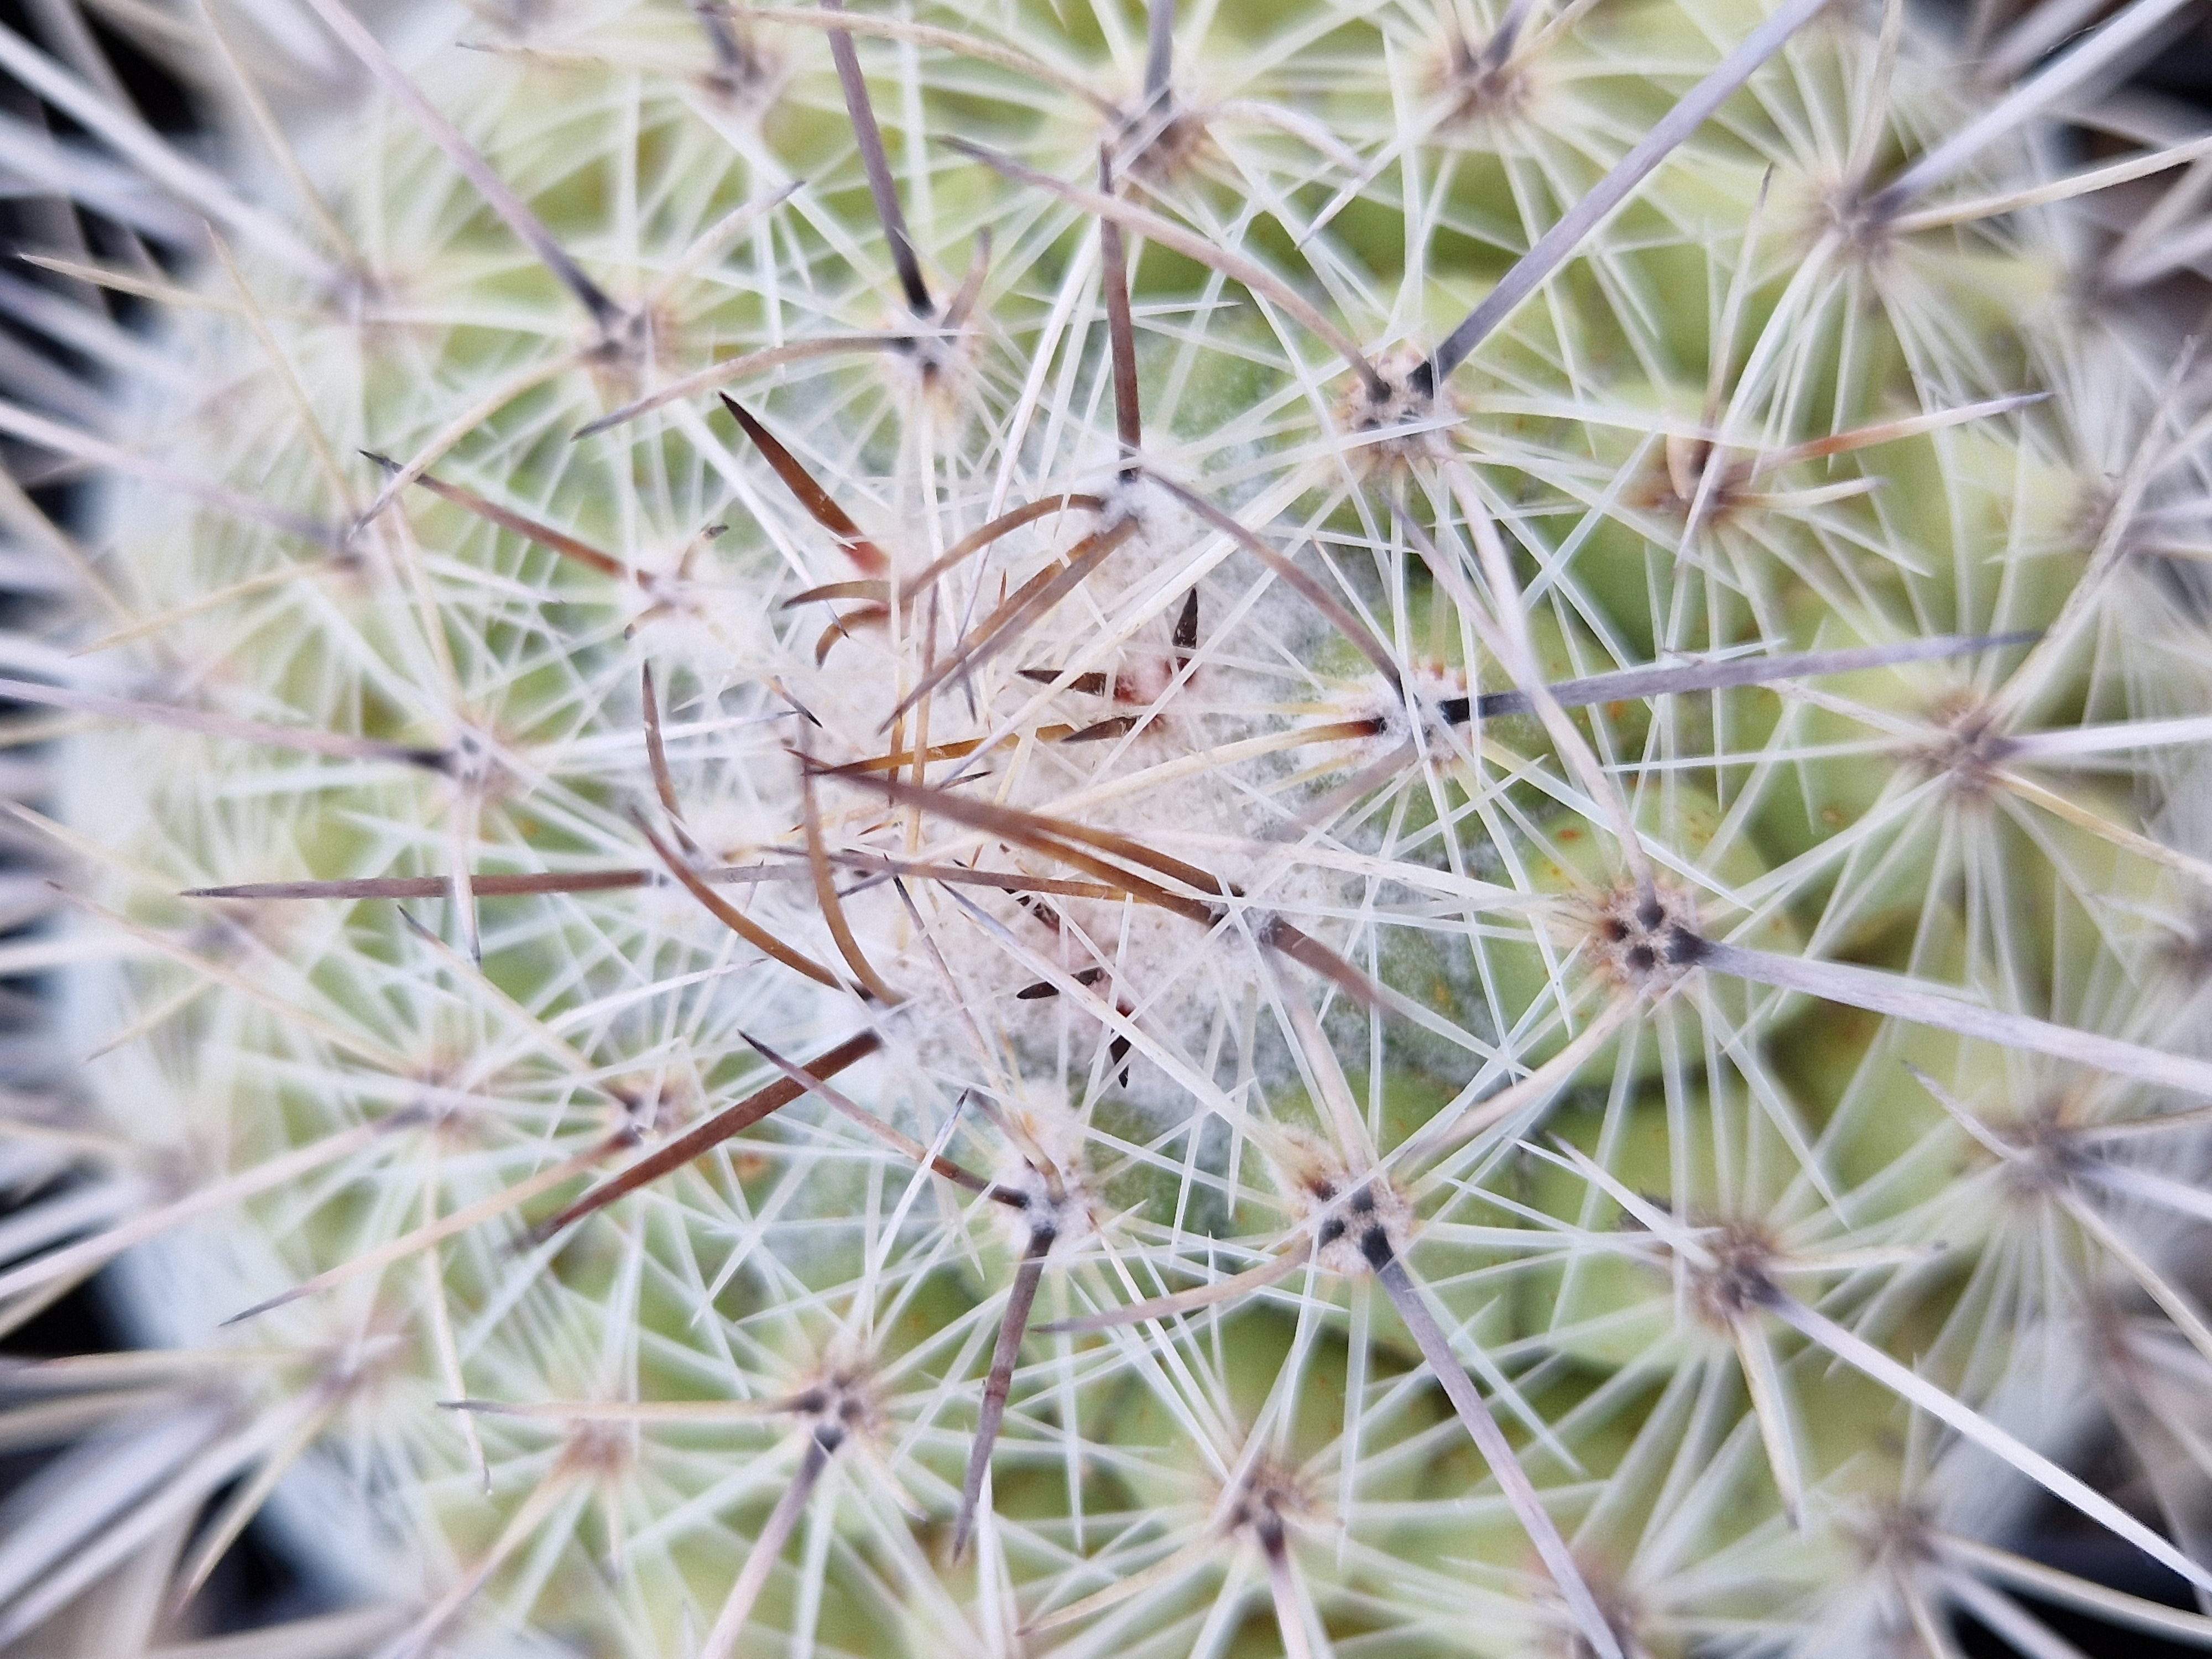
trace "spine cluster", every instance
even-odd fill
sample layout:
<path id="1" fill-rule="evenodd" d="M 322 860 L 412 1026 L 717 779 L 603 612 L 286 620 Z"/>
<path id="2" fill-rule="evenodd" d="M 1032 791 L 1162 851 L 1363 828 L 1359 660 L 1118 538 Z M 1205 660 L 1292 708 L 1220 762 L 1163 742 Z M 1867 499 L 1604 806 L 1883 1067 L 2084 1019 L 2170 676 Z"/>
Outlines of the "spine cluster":
<path id="1" fill-rule="evenodd" d="M 2078 158 L 2058 132 L 2179 11 L 2142 0 L 2054 52 L 2034 17 L 1961 50 L 1896 7 L 1743 0 L 811 7 L 583 3 L 367 26 L 333 0 L 177 13 L 170 24 L 252 161 L 222 171 L 165 149 L 94 76 L 0 35 L 0 64 L 75 122 L 76 206 L 107 240 L 41 256 L 114 363 L 100 410 L 0 403 L 0 434 L 99 475 L 95 512 L 65 527 L 6 504 L 67 602 L 1 688 L 55 759 L 49 792 L 15 810 L 67 896 L 15 967 L 56 973 L 69 1079 L 25 1079 L 17 1179 L 52 1184 L 9 1237 L 0 1322 L 17 1326 L 103 1268 L 145 1351 L 8 1372 L 0 1433 L 76 1439 L 0 1534 L 0 1637 L 115 1651 L 115 1582 L 148 1583 L 143 1646 L 264 1512 L 359 1604 L 298 1627 L 298 1652 L 1011 1655 L 1948 1656 L 1963 1617 L 2036 1657 L 2060 1651 L 2021 1595 L 2208 1644 L 2212 1619 L 2075 1579 L 2004 1547 L 2026 1492 L 2071 1509 L 2198 1593 L 2212 1334 L 2186 1264 L 2203 1224 L 2211 667 L 2212 443 L 2194 362 L 2144 301 L 2197 258 L 2193 135 Z M 279 49 L 357 77 L 359 102 L 323 122 L 282 108 Z M 2069 1465 L 2093 1418 L 2118 1431 L 2126 1486 Z M 112 322 L 100 292 L 160 301 L 151 334 Z M 2117 234 L 2090 206 L 2166 191 Z"/>

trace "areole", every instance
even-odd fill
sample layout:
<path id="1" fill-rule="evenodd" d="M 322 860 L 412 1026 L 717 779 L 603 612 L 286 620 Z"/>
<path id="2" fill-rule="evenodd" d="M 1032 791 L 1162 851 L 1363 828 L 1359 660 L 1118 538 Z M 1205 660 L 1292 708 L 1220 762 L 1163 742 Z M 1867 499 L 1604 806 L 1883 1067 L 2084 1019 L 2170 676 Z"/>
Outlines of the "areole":
<path id="1" fill-rule="evenodd" d="M 240 136 L 218 167 L 168 151 L 83 73 L 0 33 L 0 63 L 106 149 L 80 198 L 113 217 L 148 184 L 191 210 L 187 273 L 58 249 L 51 270 L 162 303 L 150 335 L 107 323 L 112 416 L 0 404 L 0 432 L 99 476 L 97 524 L 34 532 L 70 599 L 0 691 L 45 713 L 55 786 L 19 815 L 53 860 L 67 915 L 18 964 L 57 971 L 82 1085 L 25 1107 L 26 1168 L 68 1172 L 0 1278 L 2 1321 L 106 1268 L 144 1350 L 9 1373 L 0 1425 L 65 1421 L 78 1437 L 0 1540 L 0 1642 L 113 1651 L 103 1586 L 154 1583 L 139 1647 L 189 1632 L 192 1591 L 264 1510 L 361 1605 L 294 1632 L 298 1652 L 1700 1655 L 1929 1652 L 1959 1609 L 2002 1632 L 2021 1590 L 2206 1643 L 2212 1620 L 2070 1578 L 2002 1548 L 2005 1508 L 2039 1490 L 2206 1590 L 2186 1539 L 2065 1465 L 2088 1395 L 2169 1480 L 2212 1392 L 2212 1335 L 2172 1247 L 2204 1219 L 2205 996 L 2212 437 L 2196 362 L 2135 294 L 2192 225 L 2194 134 L 2071 165 L 2058 130 L 2179 12 L 2141 0 L 2056 52 L 1994 40 L 2002 85 L 1900 7 L 1750 0 L 769 8 L 604 0 L 478 15 L 427 7 L 382 36 L 333 0 L 259 3 L 171 31 Z M 366 90 L 323 122 L 270 113 L 284 56 L 337 52 Z M 2126 186 L 2171 190 L 2136 235 L 2100 233 L 2083 205 Z"/>

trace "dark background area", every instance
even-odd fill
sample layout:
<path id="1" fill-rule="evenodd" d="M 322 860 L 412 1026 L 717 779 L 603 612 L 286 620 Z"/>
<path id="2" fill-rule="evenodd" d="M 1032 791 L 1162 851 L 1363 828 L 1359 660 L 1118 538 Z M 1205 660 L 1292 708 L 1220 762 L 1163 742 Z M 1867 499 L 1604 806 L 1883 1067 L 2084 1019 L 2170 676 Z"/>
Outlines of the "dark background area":
<path id="1" fill-rule="evenodd" d="M 230 1553 L 199 1598 L 192 1634 L 214 1634 L 254 1627 L 324 1609 L 258 1524 Z M 2178 1607 L 2195 1606 L 2183 1581 L 2047 1498 L 2018 1547 L 2053 1566 Z M 100 1307 L 95 1282 L 0 1340 L 0 1359 L 111 1350 L 122 1337 Z M 2164 46 L 2136 73 L 2136 85 L 2212 111 L 2212 0 L 2202 0 Z M 189 139 L 197 125 L 188 88 L 150 58 L 95 21 L 93 32 L 144 118 L 157 130 Z M 2177 1659 L 2200 1650 L 2097 1624 L 2061 1609 L 2041 1609 L 2051 1628 L 2093 1659 Z M 8 256 L 9 249 L 52 244 L 55 222 L 51 206 L 0 197 L 0 281 L 58 282 Z M 0 442 L 0 459 L 28 483 L 39 505 L 65 523 L 74 515 L 76 484 L 41 456 Z M 0 394 L 12 390 L 11 348 L 39 355 L 82 376 L 94 368 L 64 345 L 0 315 Z M 0 1046 L 37 1045 L 37 984 L 0 981 Z M 0 106 L 21 117 L 43 119 L 58 137 L 75 131 L 68 119 L 0 75 Z M 0 0 L 0 23 L 43 45 L 53 37 L 40 22 L 52 9 L 40 0 Z M 76 228 L 95 256 L 117 258 L 129 250 L 116 227 L 77 213 Z M 1957 1627 L 1960 1647 L 1972 1659 L 2011 1659 L 2014 1650 L 1967 1619 Z M 36 1469 L 49 1453 L 0 1453 L 0 1494 L 5 1494 Z M 13 627 L 31 620 L 37 599 L 0 592 L 0 623 Z M 0 1211 L 52 1194 L 48 1187 L 0 1192 Z M 55 1056 L 54 1088 L 67 1091 L 66 1056 Z M 106 295 L 112 316 L 131 319 L 131 302 Z M 1963 12 L 1963 0 L 1930 0 L 1934 10 Z M 2117 1447 L 2091 1457 L 2112 1463 Z M 153 256 L 169 263 L 174 257 L 154 246 Z M 0 865 L 9 850 L 0 842 Z"/>
<path id="2" fill-rule="evenodd" d="M 2200 15 L 2192 27 L 2160 51 L 2135 76 L 2138 84 L 2212 108 L 2212 7 L 2199 6 Z"/>

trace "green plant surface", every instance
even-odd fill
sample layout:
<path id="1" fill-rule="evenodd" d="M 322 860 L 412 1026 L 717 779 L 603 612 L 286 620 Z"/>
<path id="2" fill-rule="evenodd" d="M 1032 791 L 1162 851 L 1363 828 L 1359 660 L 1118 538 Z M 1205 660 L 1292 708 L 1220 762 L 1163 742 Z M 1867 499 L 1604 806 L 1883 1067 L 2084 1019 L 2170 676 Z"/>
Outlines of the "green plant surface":
<path id="1" fill-rule="evenodd" d="M 2209 634 L 2195 564 L 2212 525 L 2212 456 L 2190 359 L 2100 254 L 2051 112 L 2160 7 L 2139 3 L 2008 89 L 1897 7 L 1644 0 L 1566 5 L 1032 3 L 775 9 L 600 0 L 469 15 L 425 6 L 377 39 L 313 1 L 368 90 L 336 118 L 244 124 L 255 162 L 204 175 L 205 253 L 169 301 L 99 434 L 22 410 L 0 429 L 101 469 L 37 737 L 57 738 L 54 799 L 25 820 L 66 867 L 64 1036 L 88 1061 L 79 1160 L 126 1214 L 0 1272 L 0 1317 L 18 1320 L 106 1263 L 146 1353 L 14 1384 L 109 1428 L 72 1523 L 0 1536 L 0 1645 L 27 1637 L 143 1552 L 175 1601 L 262 1506 L 368 1607 L 314 1652 L 1570 1656 L 1943 1654 L 1960 1609 L 2017 1642 L 2025 1589 L 2206 1644 L 2212 1620 L 2037 1572 L 1990 1542 L 2033 1487 L 2212 1594 L 2195 1521 L 2069 1469 L 2088 1399 L 2176 1468 L 2212 1346 L 2185 1262 L 2202 1221 Z M 250 114 L 258 14 L 196 62 Z"/>

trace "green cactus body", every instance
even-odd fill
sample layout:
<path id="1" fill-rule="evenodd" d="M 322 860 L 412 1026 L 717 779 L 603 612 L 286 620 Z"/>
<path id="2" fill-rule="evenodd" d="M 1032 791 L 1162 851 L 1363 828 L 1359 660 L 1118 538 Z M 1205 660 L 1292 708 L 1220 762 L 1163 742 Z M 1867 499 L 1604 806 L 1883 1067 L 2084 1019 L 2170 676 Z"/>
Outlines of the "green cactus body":
<path id="1" fill-rule="evenodd" d="M 133 392 L 123 437 L 158 467 L 111 481 L 81 622 L 104 693 L 219 725 L 112 718 L 68 738 L 61 832 L 96 912 L 69 1002 L 107 1126 L 172 1181 L 225 1194 L 128 1259 L 128 1301 L 152 1343 L 228 1354 L 204 1483 L 268 1498 L 398 1613 L 380 1640 L 472 1652 L 520 1632 L 596 1655 L 1919 1653 L 2005 1459 L 2108 1526 L 2127 1517 L 2036 1457 L 2082 1384 L 2053 1357 L 2102 1321 L 2149 1319 L 2188 1364 L 2202 1317 L 2158 1268 L 2174 1218 L 2127 1169 L 2150 1121 L 2212 1092 L 2185 1031 L 2199 995 L 2201 743 L 2212 686 L 2195 585 L 2160 547 L 2200 532 L 2211 460 L 2150 336 L 2081 296 L 2068 204 L 1941 215 L 2053 177 L 2055 144 L 2028 115 L 1907 199 L 1876 194 L 1992 103 L 1913 21 L 1836 5 L 1802 27 L 1432 392 L 1423 356 L 1768 12 L 1753 0 L 1619 0 L 1513 14 L 1323 3 L 1190 9 L 1152 97 L 1138 11 L 1000 1 L 853 14 L 848 40 L 917 258 L 908 283 L 857 149 L 827 14 L 614 3 L 412 26 L 404 70 L 513 197 L 489 197 L 416 116 L 382 94 L 301 145 L 325 213 L 291 210 L 298 262 L 236 225 L 161 340 L 176 382 Z"/>

